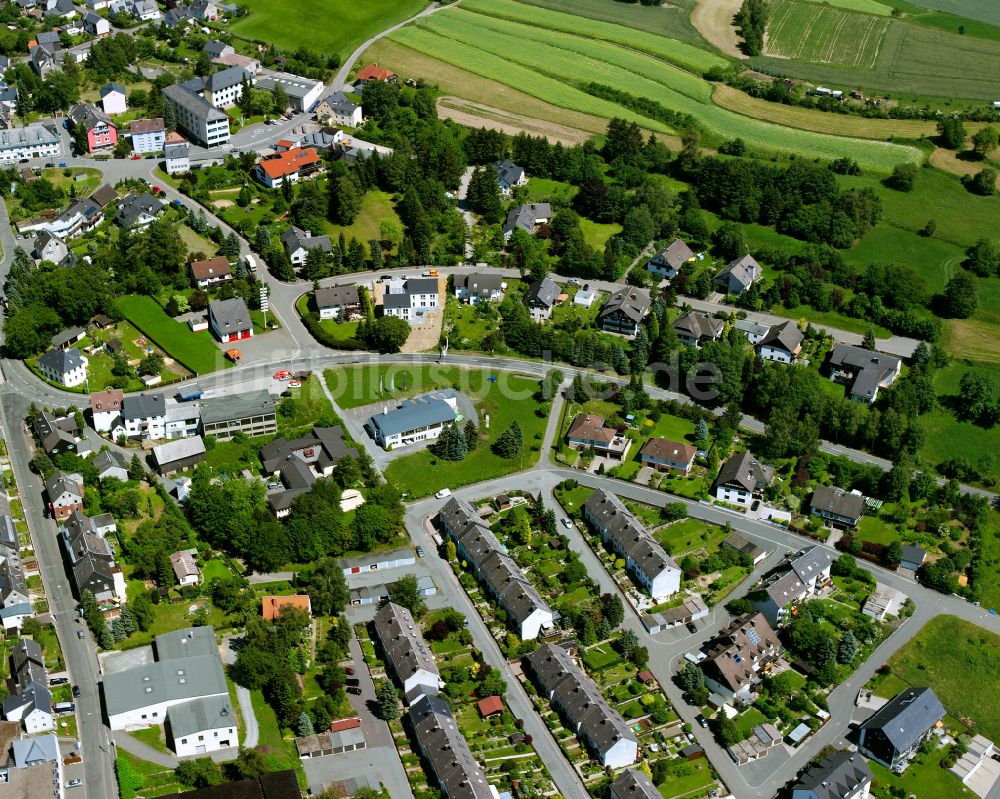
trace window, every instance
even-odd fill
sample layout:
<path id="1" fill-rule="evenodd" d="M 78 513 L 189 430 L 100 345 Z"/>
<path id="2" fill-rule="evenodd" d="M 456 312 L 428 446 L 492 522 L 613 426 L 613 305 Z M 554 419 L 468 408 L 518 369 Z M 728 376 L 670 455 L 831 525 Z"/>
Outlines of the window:
<path id="1" fill-rule="evenodd" d="M 204 736 L 203 735 L 199 735 L 198 737 L 198 741 L 202 741 L 204 740 Z"/>

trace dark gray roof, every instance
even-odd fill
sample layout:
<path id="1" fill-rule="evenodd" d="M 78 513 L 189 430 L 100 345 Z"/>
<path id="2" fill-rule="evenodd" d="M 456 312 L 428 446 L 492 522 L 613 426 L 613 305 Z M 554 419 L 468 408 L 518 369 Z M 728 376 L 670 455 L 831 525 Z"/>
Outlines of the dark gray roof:
<path id="1" fill-rule="evenodd" d="M 108 449 L 98 453 L 94 458 L 93 463 L 99 474 L 100 474 L 112 468 L 121 468 L 127 470 L 128 464 L 123 455 L 116 451 Z"/>
<path id="2" fill-rule="evenodd" d="M 315 296 L 317 307 L 322 308 L 341 306 L 357 305 L 359 302 L 359 297 L 356 285 L 342 285 L 318 289 Z"/>
<path id="3" fill-rule="evenodd" d="M 125 398 L 121 414 L 124 419 L 141 419 L 164 416 L 166 412 L 165 395 L 161 393 L 145 395 L 130 395 Z"/>
<path id="4" fill-rule="evenodd" d="M 620 312 L 633 322 L 640 323 L 649 310 L 651 302 L 649 294 L 646 290 L 629 286 L 625 286 L 617 290 L 608 297 L 600 311 L 601 318 Z"/>
<path id="5" fill-rule="evenodd" d="M 220 57 L 225 51 L 234 49 L 231 46 L 223 42 L 216 40 L 210 40 L 203 46 L 203 51 L 212 58 Z M 190 13 L 190 10 L 185 8 L 186 12 Z"/>
<path id="6" fill-rule="evenodd" d="M 164 152 L 164 157 L 167 159 L 179 159 L 188 157 L 189 145 L 185 142 L 180 143 L 173 143 L 165 145 Z"/>
<path id="7" fill-rule="evenodd" d="M 291 253 L 301 247 L 307 250 L 319 247 L 323 252 L 331 252 L 332 248 L 329 236 L 311 236 L 309 232 L 295 226 L 292 226 L 281 234 L 281 241 L 288 252 Z"/>
<path id="8" fill-rule="evenodd" d="M 388 309 L 409 308 L 411 304 L 409 293 L 392 293 L 383 295 L 383 308 Z"/>
<path id="9" fill-rule="evenodd" d="M 499 179 L 511 185 L 515 183 L 524 176 L 524 169 L 519 166 L 508 159 L 495 162 L 492 167 Z"/>
<path id="10" fill-rule="evenodd" d="M 751 492 L 760 490 L 770 484 L 774 475 L 773 468 L 762 464 L 747 450 L 733 455 L 725 463 L 720 470 L 715 485 L 730 485 Z"/>
<path id="11" fill-rule="evenodd" d="M 704 338 L 713 339 L 717 338 L 724 326 L 724 321 L 703 312 L 696 312 L 692 311 L 681 315 L 672 323 L 676 333 L 685 334 L 697 340 Z"/>
<path id="12" fill-rule="evenodd" d="M 228 695 L 201 698 L 175 705 L 167 709 L 167 717 L 170 723 L 172 738 L 177 738 L 208 730 L 237 727 L 236 717 Z"/>
<path id="13" fill-rule="evenodd" d="M 70 109 L 69 115 L 72 120 L 89 131 L 101 125 L 106 125 L 113 126 L 113 123 L 108 115 L 96 106 L 92 104 L 79 103 Z"/>
<path id="14" fill-rule="evenodd" d="M 493 795 L 484 773 L 473 755 L 452 714 L 449 705 L 438 697 L 425 695 L 412 705 L 408 713 L 412 728 L 420 750 L 426 758 L 443 794 L 454 799 L 490 799 Z"/>
<path id="15" fill-rule="evenodd" d="M 46 492 L 50 500 L 53 501 L 63 493 L 70 493 L 77 496 L 82 496 L 82 489 L 80 484 L 76 480 L 77 476 L 73 476 L 61 471 L 57 471 L 45 482 Z"/>
<path id="16" fill-rule="evenodd" d="M 422 670 L 438 677 L 439 671 L 430 647 L 424 639 L 409 610 L 392 602 L 388 602 L 376 614 L 374 620 L 374 628 L 380 642 L 387 655 L 399 681 L 404 682 Z M 428 686 L 432 693 L 438 692 L 436 683 Z"/>
<path id="17" fill-rule="evenodd" d="M 717 275 L 717 279 L 722 277 L 732 275 L 743 287 L 749 287 L 753 282 L 759 278 L 762 273 L 762 269 L 752 256 L 746 255 L 741 258 L 732 261 Z"/>
<path id="18" fill-rule="evenodd" d="M 615 541 L 624 553 L 635 562 L 638 569 L 650 580 L 665 572 L 680 572 L 679 566 L 649 534 L 642 523 L 630 512 L 616 495 L 597 489 L 589 496 L 584 505 L 588 513 L 609 538 Z"/>
<path id="19" fill-rule="evenodd" d="M 329 459 L 334 463 L 343 457 L 348 456 L 357 458 L 359 453 L 356 448 L 348 446 L 345 440 L 343 427 L 338 426 L 332 427 L 314 427 L 312 433 L 321 443 Z"/>
<path id="20" fill-rule="evenodd" d="M 248 309 L 244 300 L 240 297 L 233 297 L 225 300 L 214 300 L 209 303 L 209 318 L 215 321 L 216 327 L 223 333 L 231 333 L 250 329 L 252 325 Z"/>
<path id="21" fill-rule="evenodd" d="M 425 399 L 403 400 L 398 408 L 388 413 L 374 415 L 369 419 L 369 424 L 381 431 L 384 436 L 390 436 L 411 431 L 422 427 L 455 421 L 455 412 L 448 403 L 442 399 Z"/>
<path id="22" fill-rule="evenodd" d="M 816 799 L 841 799 L 848 796 L 854 796 L 857 791 L 873 779 L 873 775 L 864 757 L 856 752 L 838 751 L 830 754 L 819 763 L 805 771 L 793 789 L 812 791 Z"/>
<path id="23" fill-rule="evenodd" d="M 663 799 L 661 795 L 645 772 L 633 768 L 629 768 L 618 776 L 611 786 L 611 799 Z"/>
<path id="24" fill-rule="evenodd" d="M 351 115 L 359 106 L 351 100 L 341 91 L 336 91 L 326 96 L 323 101 L 333 110 L 345 115 Z"/>
<path id="25" fill-rule="evenodd" d="M 927 553 L 918 545 L 904 545 L 902 548 L 902 561 L 907 562 L 923 563 Z"/>
<path id="26" fill-rule="evenodd" d="M 532 284 L 524 295 L 524 302 L 529 306 L 541 306 L 550 309 L 553 307 L 560 293 L 560 288 L 550 276 L 545 276 L 543 279 Z"/>
<path id="27" fill-rule="evenodd" d="M 68 343 L 78 341 L 85 333 L 83 327 L 76 327 L 68 328 L 53 336 L 51 341 L 52 347 L 61 347 Z"/>
<path id="28" fill-rule="evenodd" d="M 122 94 L 126 94 L 126 90 L 125 87 L 118 83 L 114 82 L 109 82 L 100 88 L 100 95 L 102 98 L 113 92 L 117 92 Z"/>
<path id="29" fill-rule="evenodd" d="M 4 548 L 10 550 L 19 550 L 20 547 L 18 535 L 15 524 L 11 516 L 5 513 L 0 513 L 0 548 Z"/>
<path id="30" fill-rule="evenodd" d="M 489 553 L 478 565 L 481 577 L 497 597 L 507 612 L 519 625 L 537 611 L 552 614 L 552 610 L 534 587 L 527 579 L 520 568 L 510 556 L 503 552 L 495 551 Z"/>
<path id="31" fill-rule="evenodd" d="M 141 194 L 130 193 L 119 202 L 115 218 L 119 225 L 126 227 L 136 224 L 143 215 L 154 216 L 158 215 L 165 206 L 162 202 L 148 192 Z"/>
<path id="32" fill-rule="evenodd" d="M 529 233 L 533 233 L 537 220 L 552 220 L 552 211 L 550 203 L 538 203 L 521 205 L 513 208 L 509 211 L 504 228 L 504 232 L 511 232 L 515 229 L 519 228 Z"/>
<path id="33" fill-rule="evenodd" d="M 253 416 L 264 415 L 274 415 L 275 411 L 273 399 L 265 388 L 255 391 L 204 399 L 202 403 L 202 422 L 206 425 L 226 421 L 237 420 Z"/>
<path id="34" fill-rule="evenodd" d="M 821 511 L 852 519 L 857 519 L 863 514 L 865 507 L 865 499 L 863 495 L 847 492 L 840 488 L 833 486 L 818 486 L 814 492 L 810 505 L 812 509 Z"/>
<path id="35" fill-rule="evenodd" d="M 828 551 L 817 545 L 813 545 L 804 548 L 789 558 L 789 565 L 803 582 L 814 579 L 818 574 L 824 573 L 832 565 L 833 559 Z"/>
<path id="36" fill-rule="evenodd" d="M 77 348 L 71 348 L 66 350 L 60 349 L 54 349 L 47 352 L 38 359 L 38 364 L 45 367 L 58 374 L 65 374 L 75 369 L 85 365 L 83 357 Z"/>
<path id="37" fill-rule="evenodd" d="M 411 278 L 406 280 L 405 285 L 405 289 L 408 294 L 433 294 L 438 292 L 439 288 L 439 283 L 438 278 Z"/>
<path id="38" fill-rule="evenodd" d="M 493 293 L 501 291 L 504 280 L 503 275 L 495 274 L 476 273 L 465 275 L 454 275 L 454 284 L 456 289 L 460 288 L 464 289 L 469 293 L 483 299 L 488 299 Z"/>
<path id="39" fill-rule="evenodd" d="M 848 368 L 857 373 L 851 389 L 852 394 L 870 399 L 874 398 L 881 383 L 898 370 L 900 365 L 900 360 L 893 356 L 847 344 L 836 344 L 830 355 L 830 362 L 833 367 Z"/>
<path id="40" fill-rule="evenodd" d="M 891 700 L 860 726 L 862 730 L 880 730 L 899 753 L 906 751 L 945 715 L 945 709 L 932 690 L 927 687 L 906 689 Z"/>
<path id="41" fill-rule="evenodd" d="M 238 85 L 248 78 L 248 74 L 244 68 L 236 65 L 212 74 L 205 79 L 205 89 L 212 92 L 216 92 L 222 90 Z"/>
<path id="42" fill-rule="evenodd" d="M 683 240 L 677 238 L 670 244 L 660 249 L 652 256 L 651 260 L 661 261 L 669 265 L 676 271 L 680 269 L 682 265 L 695 256 L 695 254 Z"/>
<path id="43" fill-rule="evenodd" d="M 804 337 L 803 333 L 799 330 L 796 321 L 789 321 L 772 327 L 757 346 L 762 347 L 767 346 L 778 349 L 782 349 L 793 354 L 801 344 Z"/>
<path id="44" fill-rule="evenodd" d="M 209 121 L 228 119 L 227 115 L 213 106 L 207 101 L 181 84 L 174 84 L 164 88 L 162 92 L 163 96 L 202 120 Z"/>

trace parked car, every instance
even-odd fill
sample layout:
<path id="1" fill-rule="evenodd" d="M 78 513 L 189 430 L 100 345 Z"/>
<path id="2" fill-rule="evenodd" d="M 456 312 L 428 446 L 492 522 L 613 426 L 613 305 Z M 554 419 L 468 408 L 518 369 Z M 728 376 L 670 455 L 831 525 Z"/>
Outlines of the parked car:
<path id="1" fill-rule="evenodd" d="M 424 555 L 424 551 L 422 547 L 423 546 L 417 545 L 415 548 L 415 553 L 418 558 L 422 558 Z"/>
<path id="2" fill-rule="evenodd" d="M 293 396 L 293 392 L 287 390 L 282 392 L 280 396 L 283 398 L 288 398 Z"/>
<path id="3" fill-rule="evenodd" d="M 280 370 L 273 375 L 273 379 L 280 381 L 286 381 L 291 379 L 291 374 L 289 370 Z"/>
<path id="4" fill-rule="evenodd" d="M 268 489 L 271 490 L 280 489 L 283 485 L 279 482 L 272 482 L 268 484 Z"/>
<path id="5" fill-rule="evenodd" d="M 345 673 L 349 676 L 353 676 L 355 672 L 354 671 L 353 667 L 345 667 Z"/>
<path id="6" fill-rule="evenodd" d="M 74 698 L 79 698 L 80 696 L 80 690 L 78 685 L 74 685 L 72 688 L 72 693 Z"/>
<path id="7" fill-rule="evenodd" d="M 349 686 L 356 687 L 360 685 L 360 681 L 357 679 L 347 678 L 349 679 L 345 679 L 345 685 Z"/>
<path id="8" fill-rule="evenodd" d="M 139 154 L 133 154 L 130 158 L 130 160 L 142 160 L 142 156 Z"/>
<path id="9" fill-rule="evenodd" d="M 360 696 L 362 693 L 361 689 L 357 687 L 348 687 L 346 690 L 347 693 Z"/>
<path id="10" fill-rule="evenodd" d="M 562 521 L 561 519 L 562 523 L 567 529 L 571 529 L 573 525 L 571 520 L 568 518 L 563 517 Z"/>
<path id="11" fill-rule="evenodd" d="M 67 684 L 69 679 L 64 677 L 60 677 L 58 678 L 53 678 L 49 680 L 49 684 L 52 686 Z"/>
<path id="12" fill-rule="evenodd" d="M 67 162 L 61 162 L 57 165 L 61 168 L 65 168 L 68 166 Z"/>
<path id="13" fill-rule="evenodd" d="M 751 511 L 756 512 L 759 508 L 761 504 L 761 500 L 754 500 L 750 508 Z"/>
<path id="14" fill-rule="evenodd" d="M 695 625 L 693 621 L 689 621 L 686 625 L 689 632 L 693 633 L 697 633 L 699 628 Z"/>
<path id="15" fill-rule="evenodd" d="M 447 497 L 451 495 L 451 492 L 449 488 L 443 488 L 435 494 L 435 497 L 439 499 Z"/>
<path id="16" fill-rule="evenodd" d="M 297 380 L 290 380 L 287 386 L 291 389 L 301 388 L 301 382 Z"/>
<path id="17" fill-rule="evenodd" d="M 82 778 L 74 778 L 66 781 L 66 787 L 69 788 L 78 787 L 82 785 Z"/>
<path id="18" fill-rule="evenodd" d="M 708 728 L 708 722 L 706 718 L 701 714 L 697 714 L 696 719 L 697 723 L 703 728 Z"/>
<path id="19" fill-rule="evenodd" d="M 83 639 L 85 638 L 85 634 L 83 630 L 79 630 L 78 629 L 77 634 L 78 639 Z"/>

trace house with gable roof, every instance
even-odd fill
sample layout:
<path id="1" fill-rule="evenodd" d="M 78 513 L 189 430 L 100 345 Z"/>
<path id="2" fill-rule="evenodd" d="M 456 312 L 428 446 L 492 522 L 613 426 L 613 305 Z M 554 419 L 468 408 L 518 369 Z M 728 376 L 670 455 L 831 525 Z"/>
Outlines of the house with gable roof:
<path id="1" fill-rule="evenodd" d="M 860 726 L 858 747 L 863 754 L 898 774 L 904 772 L 922 744 L 945 715 L 945 709 L 930 687 L 909 687 L 893 698 Z"/>
<path id="2" fill-rule="evenodd" d="M 683 265 L 697 256 L 682 239 L 676 238 L 673 242 L 657 251 L 647 263 L 646 268 L 651 274 L 668 279 L 675 277 Z"/>
<path id="3" fill-rule="evenodd" d="M 715 277 L 715 284 L 718 291 L 730 295 L 738 296 L 748 289 L 763 276 L 763 269 L 752 256 L 747 255 L 729 262 Z"/>
<path id="4" fill-rule="evenodd" d="M 504 159 L 493 163 L 492 168 L 496 175 L 497 181 L 501 194 L 505 196 L 510 195 L 514 188 L 522 186 L 527 183 L 527 177 L 524 169 L 508 159 Z"/>
<path id="5" fill-rule="evenodd" d="M 761 498 L 764 490 L 773 481 L 774 471 L 772 467 L 762 464 L 748 451 L 743 451 L 730 457 L 721 468 L 713 486 L 713 492 L 717 500 L 737 505 L 750 505 L 753 499 Z"/>

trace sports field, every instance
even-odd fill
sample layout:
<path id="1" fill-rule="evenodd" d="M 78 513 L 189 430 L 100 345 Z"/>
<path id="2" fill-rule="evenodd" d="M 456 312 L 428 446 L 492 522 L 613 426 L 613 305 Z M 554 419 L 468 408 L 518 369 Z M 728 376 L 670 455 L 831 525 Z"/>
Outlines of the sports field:
<path id="1" fill-rule="evenodd" d="M 737 115 L 712 103 L 711 85 L 696 74 L 720 58 L 660 37 L 638 35 L 637 31 L 612 24 L 602 24 L 508 0 L 465 0 L 461 7 L 450 8 L 394 33 L 391 41 L 452 67 L 510 87 L 549 105 L 604 119 L 622 117 L 656 132 L 676 133 L 661 121 L 649 119 L 618 104 L 589 95 L 580 86 L 593 82 L 655 101 L 669 109 L 696 117 L 707 131 L 709 142 L 740 137 L 765 152 L 803 154 L 813 158 L 851 157 L 867 168 L 884 171 L 903 160 L 916 161 L 921 157 L 917 149 L 880 142 L 869 142 L 788 128 Z M 543 116 L 508 104 L 498 98 L 449 88 L 448 93 L 505 110 L 517 110 L 539 119 Z M 385 58 L 381 62 L 406 76 L 407 72 Z M 551 120 L 583 129 L 567 120 Z"/>
<path id="2" fill-rule="evenodd" d="M 854 68 L 871 69 L 874 64 L 890 21 L 884 17 L 871 14 L 862 14 L 829 6 L 820 6 L 815 3 L 796 0 L 774 0 L 771 4 L 771 17 L 768 24 L 765 53 L 776 57 L 816 63 L 838 64 Z"/>
<path id="3" fill-rule="evenodd" d="M 348 0 L 244 0 L 243 4 L 250 8 L 250 14 L 231 23 L 230 28 L 236 34 L 292 50 L 302 46 L 328 54 L 339 54 L 343 59 L 369 37 L 420 12 L 429 4 L 428 0 L 365 0 L 359 3 Z"/>

